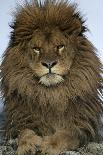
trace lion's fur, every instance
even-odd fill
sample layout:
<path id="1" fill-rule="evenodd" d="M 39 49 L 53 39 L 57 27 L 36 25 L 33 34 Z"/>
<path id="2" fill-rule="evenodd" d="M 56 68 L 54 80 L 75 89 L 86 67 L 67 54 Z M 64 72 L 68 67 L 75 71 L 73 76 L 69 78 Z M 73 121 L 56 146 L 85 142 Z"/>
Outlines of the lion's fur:
<path id="1" fill-rule="evenodd" d="M 55 132 L 56 129 L 61 128 L 66 128 L 71 135 L 79 137 L 83 142 L 95 140 L 98 133 L 100 118 L 102 111 L 102 65 L 96 53 L 96 50 L 90 42 L 85 36 L 85 32 L 87 29 L 82 18 L 75 5 L 68 4 L 66 1 L 57 2 L 55 1 L 45 1 L 45 3 L 40 3 L 37 1 L 33 1 L 32 4 L 25 3 L 25 6 L 19 7 L 15 15 L 13 24 L 11 26 L 13 30 L 12 31 L 9 46 L 5 52 L 1 66 L 2 85 L 1 86 L 4 99 L 5 108 L 7 115 L 6 129 L 8 137 L 12 136 L 13 137 L 17 136 L 22 129 L 29 128 L 35 130 L 38 134 L 42 135 L 48 135 Z M 28 67 L 27 60 L 29 56 L 28 44 L 33 34 L 36 29 L 44 30 L 46 27 L 45 34 L 48 40 L 49 35 L 48 28 L 53 30 L 58 29 L 62 32 L 69 41 L 71 43 L 68 51 L 72 48 L 74 52 L 73 58 L 71 54 L 70 62 L 72 58 L 72 64 L 64 82 L 53 87 L 46 87 L 38 83 L 32 70 Z"/>

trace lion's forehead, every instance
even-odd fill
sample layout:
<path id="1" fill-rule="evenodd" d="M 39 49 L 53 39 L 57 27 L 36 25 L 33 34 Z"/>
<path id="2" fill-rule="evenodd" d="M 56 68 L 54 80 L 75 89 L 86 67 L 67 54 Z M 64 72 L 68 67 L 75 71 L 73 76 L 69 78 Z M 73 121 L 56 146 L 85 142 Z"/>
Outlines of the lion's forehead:
<path id="1" fill-rule="evenodd" d="M 46 45 L 46 47 L 49 46 L 53 45 L 66 44 L 67 42 L 67 40 L 62 32 L 58 29 L 49 29 L 49 30 L 47 33 L 45 30 L 41 30 L 39 29 L 38 31 L 34 31 L 33 37 L 32 38 L 30 42 L 32 45 L 36 44 L 37 46 L 41 46 Z"/>

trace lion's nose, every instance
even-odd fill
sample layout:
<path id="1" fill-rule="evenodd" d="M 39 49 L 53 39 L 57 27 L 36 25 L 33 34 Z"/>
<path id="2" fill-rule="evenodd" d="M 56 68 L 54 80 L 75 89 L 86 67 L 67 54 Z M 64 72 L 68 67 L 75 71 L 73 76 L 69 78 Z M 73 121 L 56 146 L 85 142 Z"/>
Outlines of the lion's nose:
<path id="1" fill-rule="evenodd" d="M 52 62 L 44 61 L 46 62 L 41 62 L 41 64 L 49 69 L 53 67 L 57 64 L 57 61 L 50 61 Z"/>

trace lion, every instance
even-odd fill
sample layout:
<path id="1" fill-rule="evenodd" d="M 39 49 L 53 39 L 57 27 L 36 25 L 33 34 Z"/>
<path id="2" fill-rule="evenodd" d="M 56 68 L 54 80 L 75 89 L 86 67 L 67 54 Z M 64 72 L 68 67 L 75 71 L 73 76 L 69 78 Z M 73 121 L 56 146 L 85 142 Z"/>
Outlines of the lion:
<path id="1" fill-rule="evenodd" d="M 39 150 L 41 154 L 58 155 L 65 150 L 75 150 L 79 147 L 85 145 L 89 142 L 102 140 L 99 131 L 103 107 L 102 105 L 103 101 L 102 90 L 103 81 L 102 74 L 102 65 L 98 56 L 96 48 L 92 44 L 86 36 L 88 29 L 85 24 L 85 21 L 77 8 L 77 5 L 69 3 L 65 0 L 64 1 L 48 0 L 43 1 L 34 0 L 30 3 L 26 2 L 23 6 L 19 6 L 16 11 L 13 22 L 11 25 L 12 30 L 9 44 L 3 56 L 1 67 L 1 87 L 4 100 L 6 115 L 6 120 L 5 127 L 7 139 L 14 138 L 18 138 L 18 146 L 17 151 L 18 155 L 31 154 L 35 153 Z"/>

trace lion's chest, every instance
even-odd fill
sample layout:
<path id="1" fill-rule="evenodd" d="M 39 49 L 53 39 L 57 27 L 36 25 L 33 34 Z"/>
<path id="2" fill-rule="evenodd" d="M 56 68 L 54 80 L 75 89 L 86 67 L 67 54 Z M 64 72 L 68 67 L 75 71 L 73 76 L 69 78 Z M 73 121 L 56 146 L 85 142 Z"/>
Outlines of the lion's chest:
<path id="1" fill-rule="evenodd" d="M 37 105 L 34 110 L 33 117 L 33 122 L 36 128 L 36 124 L 42 134 L 44 135 L 45 134 L 47 135 L 51 133 L 56 132 L 54 131 L 58 128 L 62 128 L 67 126 L 67 121 L 66 123 L 67 118 L 67 114 L 68 115 L 65 108 L 64 110 L 61 106 L 61 108 L 58 108 L 58 106 L 50 106 L 52 105 L 44 106 L 39 106 Z"/>

